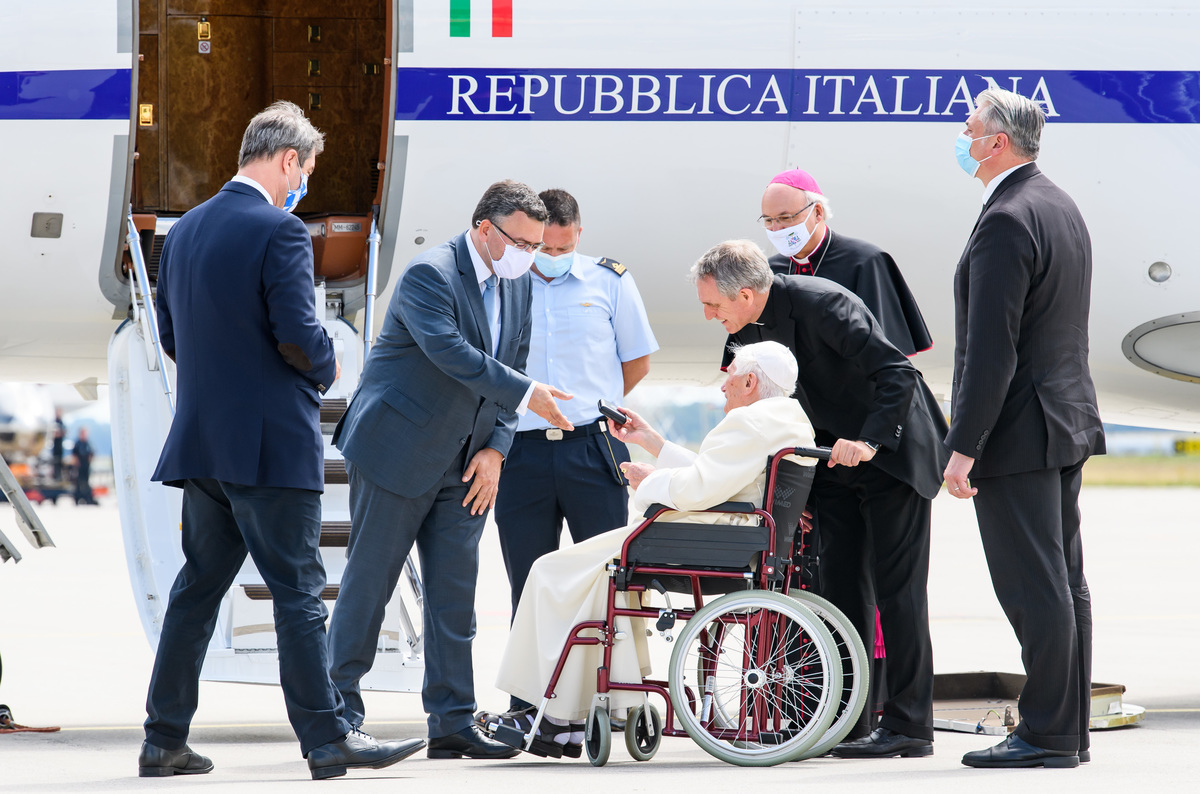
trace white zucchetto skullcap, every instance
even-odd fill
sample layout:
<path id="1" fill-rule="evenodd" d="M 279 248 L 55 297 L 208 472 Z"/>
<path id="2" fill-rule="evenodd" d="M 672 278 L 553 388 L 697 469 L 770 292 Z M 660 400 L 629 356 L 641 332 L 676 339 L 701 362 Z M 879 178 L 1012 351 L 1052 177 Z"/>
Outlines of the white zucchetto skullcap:
<path id="1" fill-rule="evenodd" d="M 798 376 L 798 365 L 792 352 L 782 344 L 770 340 L 738 347 L 734 353 L 734 365 L 738 362 L 755 363 L 770 380 L 789 394 L 794 392 Z"/>

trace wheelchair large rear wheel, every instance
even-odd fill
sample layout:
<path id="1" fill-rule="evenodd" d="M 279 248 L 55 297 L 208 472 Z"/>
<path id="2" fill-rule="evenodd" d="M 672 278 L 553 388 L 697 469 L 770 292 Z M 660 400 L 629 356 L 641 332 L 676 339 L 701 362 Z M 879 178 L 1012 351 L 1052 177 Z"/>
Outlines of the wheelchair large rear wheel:
<path id="1" fill-rule="evenodd" d="M 846 616 L 828 600 L 807 591 L 793 591 L 788 594 L 807 607 L 822 620 L 830 631 L 836 645 L 842 668 L 842 692 L 834 720 L 822 738 L 811 748 L 803 753 L 797 760 L 822 756 L 843 740 L 857 722 L 868 697 L 870 662 L 863 641 Z"/>
<path id="2" fill-rule="evenodd" d="M 688 735 L 708 753 L 728 763 L 744 766 L 767 766 L 799 758 L 823 737 L 835 719 L 843 678 L 837 646 L 824 622 L 798 600 L 768 591 L 745 591 L 720 597 L 696 613 L 677 638 L 669 669 L 669 688 L 675 713 Z"/>

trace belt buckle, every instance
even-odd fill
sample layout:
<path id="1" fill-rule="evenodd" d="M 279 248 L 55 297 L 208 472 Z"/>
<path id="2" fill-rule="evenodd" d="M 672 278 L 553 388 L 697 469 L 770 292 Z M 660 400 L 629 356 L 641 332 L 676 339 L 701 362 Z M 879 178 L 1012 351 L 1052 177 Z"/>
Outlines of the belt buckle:
<path id="1" fill-rule="evenodd" d="M 564 433 L 562 429 L 556 428 L 548 428 L 545 432 L 547 440 L 554 441 L 561 441 L 564 437 Z"/>

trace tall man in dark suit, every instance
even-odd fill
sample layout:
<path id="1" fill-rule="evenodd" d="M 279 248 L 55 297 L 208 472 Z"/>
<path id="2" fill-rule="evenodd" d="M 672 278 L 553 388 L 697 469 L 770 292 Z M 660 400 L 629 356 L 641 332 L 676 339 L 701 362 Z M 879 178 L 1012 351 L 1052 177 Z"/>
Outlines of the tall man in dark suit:
<path id="1" fill-rule="evenodd" d="M 530 410 L 566 431 L 573 429 L 554 401 L 569 395 L 522 375 L 530 343 L 531 288 L 528 271 L 542 242 L 546 208 L 533 190 L 520 182 L 504 181 L 490 186 L 475 208 L 470 230 L 420 255 L 409 264 L 393 294 L 379 339 L 365 363 L 361 382 L 333 438 L 347 460 L 352 520 L 347 562 L 331 626 L 332 677 L 346 701 L 346 717 L 357 726 L 365 717 L 359 682 L 373 664 L 384 613 L 414 542 L 419 550 L 425 588 L 423 632 L 425 653 L 424 707 L 428 715 L 430 758 L 503 758 L 519 751 L 481 735 L 473 724 L 475 706 L 471 646 L 475 631 L 474 608 L 479 542 L 487 511 L 494 505 L 502 462 L 508 453 L 519 414 Z"/>
<path id="2" fill-rule="evenodd" d="M 707 319 L 719 319 L 738 345 L 772 340 L 786 345 L 797 358 L 800 375 L 795 395 L 814 425 L 817 443 L 833 447 L 829 467 L 818 467 L 810 499 L 819 514 L 821 530 L 839 537 L 838 552 L 822 557 L 822 593 L 845 612 L 863 638 L 872 638 L 877 605 L 888 646 L 887 697 L 879 727 L 858 739 L 838 745 L 832 754 L 842 757 L 926 756 L 933 753 L 932 699 L 933 673 L 927 602 L 931 501 L 940 489 L 946 425 L 939 406 L 910 360 L 887 340 L 873 315 L 858 298 L 841 286 L 819 277 L 773 275 L 762 252 L 752 242 L 729 241 L 711 249 L 692 268 L 691 275 Z M 870 715 L 864 714 L 858 727 L 863 734 Z"/>
<path id="3" fill-rule="evenodd" d="M 328 674 L 325 626 L 327 612 L 319 596 L 327 581 L 319 550 L 323 457 L 318 397 L 340 374 L 332 346 L 316 316 L 311 242 L 303 221 L 287 212 L 301 197 L 325 139 L 294 104 L 279 101 L 250 121 L 242 142 L 238 173 L 217 195 L 184 215 L 170 231 L 163 250 L 157 284 L 157 309 L 163 348 L 177 363 L 178 407 L 153 480 L 183 488 L 182 541 L 185 563 L 173 586 L 159 641 L 147 702 L 148 716 L 139 764 L 140 776 L 208 773 L 212 761 L 191 751 L 185 742 L 197 704 L 199 675 L 221 601 L 249 553 L 273 596 L 281 683 L 289 716 L 314 779 L 342 775 L 351 767 L 383 768 L 419 750 L 423 741 L 381 742 L 358 732 L 342 717 L 343 703 Z"/>
<path id="4" fill-rule="evenodd" d="M 1082 467 L 1088 456 L 1104 452 L 1104 436 L 1088 364 L 1091 263 L 1091 239 L 1079 210 L 1069 196 L 1044 176 L 1035 164 L 1045 117 L 1038 104 L 1009 91 L 989 90 L 981 93 L 956 146 L 960 166 L 985 184 L 984 206 L 955 273 L 956 337 L 952 422 L 946 444 L 953 453 L 944 475 L 952 496 L 974 498 L 978 523 L 996 594 L 1020 641 L 1027 680 L 1019 702 L 1021 722 L 998 746 L 965 754 L 963 763 L 979 767 L 1073 766 L 1090 759 L 1089 731 L 1092 622 L 1089 592 L 1083 572 L 1078 501 Z"/>

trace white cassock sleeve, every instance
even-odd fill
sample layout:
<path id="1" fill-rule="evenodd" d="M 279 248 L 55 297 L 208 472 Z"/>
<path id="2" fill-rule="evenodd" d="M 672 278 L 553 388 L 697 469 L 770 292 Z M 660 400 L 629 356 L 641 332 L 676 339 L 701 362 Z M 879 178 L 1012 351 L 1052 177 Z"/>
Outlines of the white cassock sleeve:
<path id="1" fill-rule="evenodd" d="M 659 503 L 681 511 L 703 510 L 729 500 L 750 483 L 763 471 L 767 457 L 760 429 L 753 427 L 748 411 L 735 410 L 723 419 L 704 439 L 698 453 L 693 453 L 675 444 L 666 443 L 657 460 L 658 468 L 644 480 L 635 493 L 633 504 L 635 510 L 642 513 L 652 504 Z"/>

